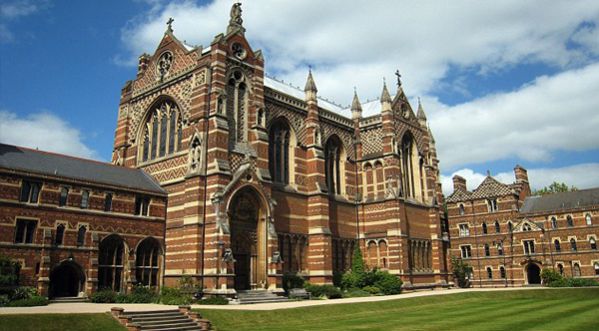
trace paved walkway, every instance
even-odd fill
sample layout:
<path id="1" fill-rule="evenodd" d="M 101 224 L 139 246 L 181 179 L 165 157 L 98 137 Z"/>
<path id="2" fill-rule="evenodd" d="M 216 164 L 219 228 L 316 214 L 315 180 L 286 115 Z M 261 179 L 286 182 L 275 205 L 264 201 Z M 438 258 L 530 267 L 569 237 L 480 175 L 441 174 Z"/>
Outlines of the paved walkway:
<path id="1" fill-rule="evenodd" d="M 267 310 L 284 309 L 332 304 L 342 304 L 383 301 L 419 297 L 432 296 L 472 292 L 499 291 L 527 290 L 532 289 L 543 289 L 543 287 L 521 287 L 517 288 L 500 288 L 478 289 L 449 289 L 411 292 L 397 295 L 351 298 L 328 300 L 316 300 L 294 301 L 279 303 L 272 303 L 241 305 L 192 305 L 192 308 L 211 309 L 238 310 Z M 106 304 L 86 303 L 52 303 L 47 306 L 29 307 L 8 307 L 0 308 L 0 315 L 5 314 L 45 314 L 60 313 L 64 314 L 75 313 L 101 313 L 108 312 L 111 307 L 121 307 L 128 311 L 140 311 L 163 310 L 176 309 L 176 306 L 172 306 L 156 304 L 124 304 L 110 303 Z"/>

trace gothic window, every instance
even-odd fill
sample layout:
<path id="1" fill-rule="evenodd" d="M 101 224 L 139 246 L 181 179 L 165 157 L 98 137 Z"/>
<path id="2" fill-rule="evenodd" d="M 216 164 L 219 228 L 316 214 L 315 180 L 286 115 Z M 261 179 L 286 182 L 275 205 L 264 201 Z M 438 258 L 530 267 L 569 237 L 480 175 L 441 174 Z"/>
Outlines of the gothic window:
<path id="1" fill-rule="evenodd" d="M 594 237 L 591 237 L 589 240 L 590 246 L 592 250 L 597 250 L 597 246 L 596 241 Z"/>
<path id="2" fill-rule="evenodd" d="M 56 229 L 56 231 L 54 243 L 57 247 L 58 246 L 63 244 L 64 237 L 65 227 L 63 224 L 59 224 Z"/>
<path id="3" fill-rule="evenodd" d="M 366 189 L 366 195 L 368 199 L 373 199 L 374 197 L 374 174 L 373 169 L 370 163 L 368 163 L 364 166 L 364 170 Z"/>
<path id="4" fill-rule="evenodd" d="M 588 225 L 592 225 L 592 218 L 590 213 L 587 213 L 585 216 L 586 224 Z"/>
<path id="5" fill-rule="evenodd" d="M 122 283 L 124 263 L 124 240 L 119 236 L 114 234 L 108 236 L 100 242 L 99 249 L 98 274 L 98 289 L 109 289 L 120 292 Z"/>
<path id="6" fill-rule="evenodd" d="M 468 224 L 459 224 L 459 235 L 460 237 L 464 237 L 469 236 L 469 228 Z"/>
<path id="7" fill-rule="evenodd" d="M 83 246 L 85 242 L 86 228 L 86 226 L 82 226 L 84 225 L 80 226 L 78 230 L 77 241 L 77 246 Z"/>
<path id="8" fill-rule="evenodd" d="M 136 253 L 136 278 L 139 284 L 146 286 L 157 286 L 159 281 L 159 275 L 161 251 L 159 242 L 154 238 L 150 237 L 143 240 L 138 246 Z"/>
<path id="9" fill-rule="evenodd" d="M 105 197 L 104 206 L 104 211 L 110 211 L 112 210 L 112 206 L 113 194 L 111 193 L 106 193 Z"/>
<path id="10" fill-rule="evenodd" d="M 573 277 L 580 277 L 581 275 L 581 271 L 579 263 L 574 263 L 573 266 Z"/>
<path id="11" fill-rule="evenodd" d="M 227 100 L 226 103 L 226 114 L 229 126 L 229 147 L 232 149 L 237 142 L 247 141 L 248 120 L 247 105 L 247 101 L 248 97 L 247 92 L 247 85 L 245 76 L 240 70 L 236 70 L 231 73 L 226 89 Z"/>
<path id="12" fill-rule="evenodd" d="M 375 170 L 375 185 L 374 190 L 375 196 L 380 198 L 385 196 L 384 195 L 384 171 L 381 162 L 376 162 L 374 172 Z"/>
<path id="13" fill-rule="evenodd" d="M 33 243 L 36 227 L 38 222 L 34 220 L 29 220 L 17 219 L 16 224 L 14 243 Z"/>
<path id="14" fill-rule="evenodd" d="M 342 185 L 341 181 L 344 174 L 342 168 L 343 164 L 342 155 L 344 155 L 342 149 L 342 144 L 337 136 L 332 136 L 327 141 L 325 147 L 325 173 L 327 186 L 330 194 L 342 194 Z"/>
<path id="15" fill-rule="evenodd" d="M 497 247 L 498 255 L 501 256 L 504 254 L 503 246 L 503 242 L 502 244 L 501 242 L 497 244 Z"/>
<path id="16" fill-rule="evenodd" d="M 136 196 L 135 205 L 135 215 L 142 216 L 149 216 L 149 208 L 150 200 L 148 197 L 142 196 Z"/>
<path id="17" fill-rule="evenodd" d="M 486 268 L 487 274 L 488 279 L 493 279 L 493 275 L 492 268 L 490 267 L 488 267 Z"/>
<path id="18" fill-rule="evenodd" d="M 37 203 L 38 201 L 39 195 L 41 188 L 41 183 L 29 181 L 27 180 L 23 180 L 22 183 L 20 199 L 21 202 Z"/>
<path id="19" fill-rule="evenodd" d="M 551 225 L 552 229 L 556 229 L 558 227 L 557 222 L 557 221 L 556 217 L 551 217 Z"/>
<path id="20" fill-rule="evenodd" d="M 464 215 L 465 213 L 465 209 L 463 204 L 459 204 L 459 215 Z"/>
<path id="21" fill-rule="evenodd" d="M 491 212 L 497 212 L 498 210 L 497 199 L 487 199 L 488 211 Z"/>
<path id="22" fill-rule="evenodd" d="M 488 244 L 484 244 L 484 250 L 485 256 L 488 256 L 486 257 L 490 256 L 490 248 Z"/>
<path id="23" fill-rule="evenodd" d="M 571 250 L 573 251 L 577 251 L 577 244 L 575 239 L 573 237 L 571 240 L 570 238 Z"/>
<path id="24" fill-rule="evenodd" d="M 561 244 L 559 240 L 557 239 L 555 239 L 554 242 L 555 251 L 557 252 L 561 252 Z"/>
<path id="25" fill-rule="evenodd" d="M 535 245 L 533 240 L 525 240 L 524 242 L 523 240 L 524 252 L 527 255 L 534 254 L 535 252 Z"/>
<path id="26" fill-rule="evenodd" d="M 567 215 L 567 225 L 568 227 L 572 227 L 574 226 L 572 217 L 571 215 Z"/>
<path id="27" fill-rule="evenodd" d="M 87 209 L 89 206 L 89 198 L 90 192 L 87 190 L 82 190 L 81 198 L 81 202 L 80 207 L 84 209 Z"/>
<path id="28" fill-rule="evenodd" d="M 470 258 L 471 256 L 471 247 L 470 245 L 460 246 L 461 252 L 461 257 L 464 258 Z"/>
<path id="29" fill-rule="evenodd" d="M 483 234 L 487 234 L 488 232 L 487 225 L 484 221 L 482 224 L 482 230 Z"/>
<path id="30" fill-rule="evenodd" d="M 495 231 L 496 233 L 500 233 L 501 232 L 500 227 L 500 225 L 498 221 L 495 221 Z"/>
<path id="31" fill-rule="evenodd" d="M 153 106 L 148 116 L 142 127 L 143 130 L 141 134 L 140 140 L 142 144 L 140 155 L 142 162 L 169 155 L 181 149 L 182 128 L 181 119 L 181 114 L 179 108 L 176 103 L 168 99 L 164 99 Z"/>
<path id="32" fill-rule="evenodd" d="M 503 279 L 507 278 L 506 277 L 506 271 L 504 267 L 502 266 L 501 265 L 499 269 L 500 271 L 500 277 Z"/>
<path id="33" fill-rule="evenodd" d="M 66 187 L 61 187 L 60 195 L 59 200 L 59 206 L 64 207 L 62 206 L 66 206 L 67 202 L 69 189 Z"/>
<path id="34" fill-rule="evenodd" d="M 269 143 L 269 162 L 270 170 L 273 181 L 286 184 L 290 183 L 290 168 L 294 163 L 292 158 L 293 154 L 292 134 L 288 125 L 285 120 L 279 120 L 270 128 Z"/>
<path id="35" fill-rule="evenodd" d="M 422 165 L 419 156 L 415 141 L 412 135 L 408 132 L 402 138 L 400 151 L 401 153 L 401 161 L 403 189 L 407 197 L 420 198 L 423 194 L 424 189 L 421 174 Z"/>
<path id="36" fill-rule="evenodd" d="M 511 221 L 509 221 L 508 224 L 508 231 L 511 233 L 513 230 L 513 225 Z"/>

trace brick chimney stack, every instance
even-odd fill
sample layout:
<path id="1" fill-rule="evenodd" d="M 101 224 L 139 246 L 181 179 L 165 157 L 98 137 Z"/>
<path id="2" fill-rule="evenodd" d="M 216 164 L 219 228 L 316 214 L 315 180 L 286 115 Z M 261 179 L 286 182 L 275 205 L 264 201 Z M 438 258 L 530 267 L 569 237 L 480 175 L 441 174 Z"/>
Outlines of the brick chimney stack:
<path id="1" fill-rule="evenodd" d="M 150 55 L 146 53 L 144 53 L 139 57 L 138 70 L 137 77 L 140 77 L 146 70 L 148 66 L 150 59 Z"/>
<path id="2" fill-rule="evenodd" d="M 514 171 L 516 182 L 520 187 L 521 188 L 520 193 L 521 199 L 523 199 L 527 196 L 531 194 L 531 191 L 528 177 L 527 170 L 521 166 L 520 165 L 516 165 L 514 169 Z"/>
<path id="3" fill-rule="evenodd" d="M 453 185 L 454 191 L 461 190 L 465 192 L 466 191 L 467 191 L 466 183 L 466 179 L 458 175 L 455 175 L 453 178 Z"/>

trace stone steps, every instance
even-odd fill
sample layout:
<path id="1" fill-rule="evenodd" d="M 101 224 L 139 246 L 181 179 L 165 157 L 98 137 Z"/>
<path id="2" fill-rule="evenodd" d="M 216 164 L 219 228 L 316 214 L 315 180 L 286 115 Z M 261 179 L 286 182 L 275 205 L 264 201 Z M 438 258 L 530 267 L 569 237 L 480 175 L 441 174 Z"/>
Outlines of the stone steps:
<path id="1" fill-rule="evenodd" d="M 49 303 L 78 303 L 89 302 L 89 298 L 87 297 L 58 297 L 50 300 L 49 299 Z"/>
<path id="2" fill-rule="evenodd" d="M 237 295 L 238 299 L 237 300 L 239 304 L 249 304 L 268 303 L 281 302 L 285 302 L 289 301 L 287 297 L 277 295 L 271 292 L 264 290 L 253 290 L 251 291 L 239 291 Z"/>
<path id="3" fill-rule="evenodd" d="M 198 313 L 191 312 L 189 306 L 180 306 L 179 309 L 148 311 L 125 311 L 121 308 L 112 308 L 111 312 L 114 317 L 118 319 L 121 324 L 127 327 L 128 330 L 147 331 L 164 331 L 168 330 L 179 331 L 187 331 L 210 330 L 210 322 L 201 318 Z"/>

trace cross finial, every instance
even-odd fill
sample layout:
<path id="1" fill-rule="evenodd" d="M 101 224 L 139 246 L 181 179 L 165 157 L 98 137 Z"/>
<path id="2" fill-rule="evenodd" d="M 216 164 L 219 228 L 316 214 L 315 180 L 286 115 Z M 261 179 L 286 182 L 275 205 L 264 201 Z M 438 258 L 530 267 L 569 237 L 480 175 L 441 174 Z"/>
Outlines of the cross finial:
<path id="1" fill-rule="evenodd" d="M 400 74 L 399 70 L 396 70 L 395 74 L 397 77 L 397 84 L 398 88 L 401 87 L 402 83 L 401 84 L 401 79 L 402 75 Z"/>
<path id="2" fill-rule="evenodd" d="M 171 17 L 167 20 L 166 25 L 167 23 L 167 29 L 170 31 L 172 31 L 172 24 L 174 21 L 175 20 Z"/>

